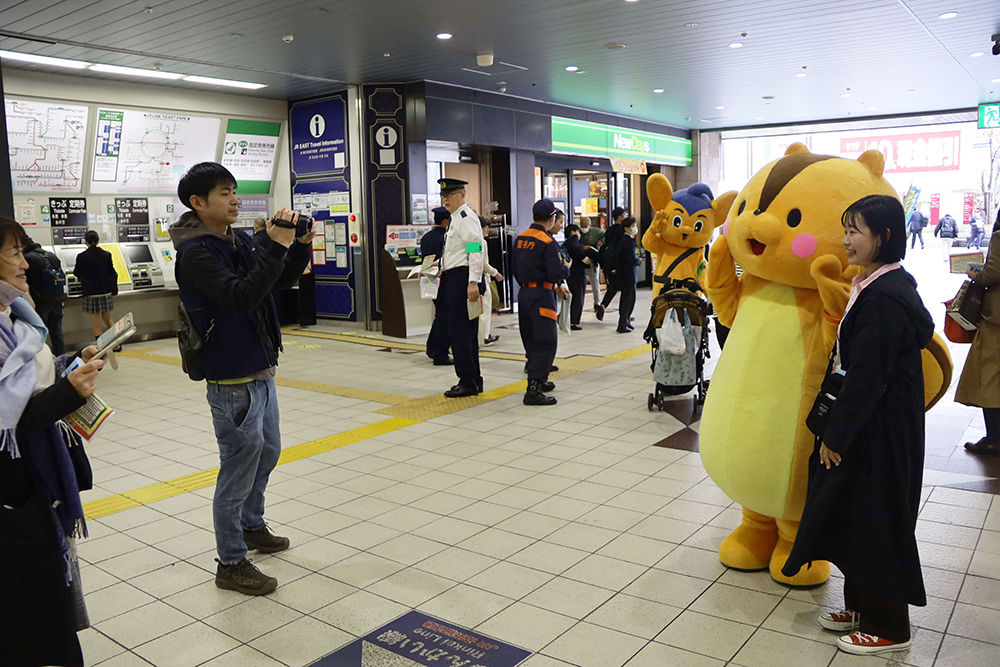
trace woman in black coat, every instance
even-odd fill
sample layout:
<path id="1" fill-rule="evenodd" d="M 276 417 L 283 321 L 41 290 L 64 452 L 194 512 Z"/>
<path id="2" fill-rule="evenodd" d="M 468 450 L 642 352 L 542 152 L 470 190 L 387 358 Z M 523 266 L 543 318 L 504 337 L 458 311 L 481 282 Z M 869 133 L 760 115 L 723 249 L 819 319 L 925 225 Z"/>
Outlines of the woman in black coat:
<path id="1" fill-rule="evenodd" d="M 77 255 L 73 273 L 80 280 L 83 298 L 83 311 L 90 314 L 92 327 L 95 338 L 113 325 L 110 314 L 113 309 L 113 296 L 118 294 L 118 278 L 111 253 L 98 247 L 100 237 L 96 231 L 90 230 L 84 235 L 88 248 Z M 115 348 L 116 353 L 121 348 Z"/>
<path id="2" fill-rule="evenodd" d="M 45 327 L 24 297 L 28 290 L 25 274 L 28 266 L 21 251 L 28 239 L 16 221 L 0 217 L 0 426 L 0 614 L 0 662 L 4 667 L 83 666 L 83 659 L 76 631 L 89 626 L 83 602 L 79 571 L 71 540 L 86 534 L 79 489 L 91 487 L 90 472 L 80 440 L 57 422 L 81 405 L 93 391 L 102 359 L 85 364 L 65 377 L 63 371 L 69 361 L 64 355 L 55 359 L 44 343 Z M 88 361 L 98 350 L 92 345 L 81 354 Z"/>
<path id="3" fill-rule="evenodd" d="M 632 216 L 628 216 L 622 224 L 624 233 L 619 241 L 616 254 L 618 263 L 618 279 L 621 295 L 619 313 L 618 333 L 630 333 L 634 328 L 630 322 L 636 299 L 636 267 L 641 263 L 636 253 L 635 237 L 638 229 L 636 219 Z"/>
<path id="4" fill-rule="evenodd" d="M 915 536 L 924 461 L 924 399 L 921 351 L 933 338 L 934 324 L 917 293 L 915 280 L 898 264 L 905 254 L 906 231 L 902 206 L 893 196 L 873 195 L 855 202 L 843 215 L 849 264 L 866 268 L 854 282 L 847 310 L 841 323 L 831 371 L 844 373 L 840 390 L 810 463 L 807 499 L 796 540 L 783 572 L 790 577 L 811 560 L 829 560 L 845 574 L 845 610 L 819 617 L 825 629 L 850 633 L 839 638 L 838 649 L 864 655 L 905 649 L 911 644 L 907 605 L 925 606 L 926 600 Z"/>
<path id="5" fill-rule="evenodd" d="M 565 231 L 565 240 L 563 244 L 566 253 L 571 261 L 570 272 L 567 282 L 572 295 L 570 318 L 571 322 L 571 330 L 582 330 L 580 325 L 586 286 L 586 267 L 584 260 L 586 256 L 580 239 L 581 235 L 580 228 L 577 224 L 569 224 Z"/>

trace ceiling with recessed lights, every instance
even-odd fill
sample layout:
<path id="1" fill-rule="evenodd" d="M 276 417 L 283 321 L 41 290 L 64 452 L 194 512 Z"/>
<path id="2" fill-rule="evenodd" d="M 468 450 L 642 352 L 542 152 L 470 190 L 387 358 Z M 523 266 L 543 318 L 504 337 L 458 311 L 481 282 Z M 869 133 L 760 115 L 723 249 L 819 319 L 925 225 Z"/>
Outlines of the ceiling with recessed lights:
<path id="1" fill-rule="evenodd" d="M 991 55 L 992 35 L 1000 32 L 1000 3 L 996 0 L 876 0 L 855 1 L 761 0 L 433 0 L 7 0 L 0 11 L 0 49 L 117 67 L 74 70 L 78 76 L 135 81 L 122 67 L 180 75 L 188 78 L 156 79 L 159 85 L 215 90 L 270 98 L 295 99 L 337 89 L 344 84 L 428 79 L 526 97 L 698 129 L 736 128 L 744 126 L 964 109 L 1000 99 L 1000 57 Z M 4 59 L 2 67 L 68 73 L 58 66 Z M 260 90 L 235 90 L 212 79 L 265 85 Z M 493 65 L 477 66 L 476 55 L 493 54 Z"/>

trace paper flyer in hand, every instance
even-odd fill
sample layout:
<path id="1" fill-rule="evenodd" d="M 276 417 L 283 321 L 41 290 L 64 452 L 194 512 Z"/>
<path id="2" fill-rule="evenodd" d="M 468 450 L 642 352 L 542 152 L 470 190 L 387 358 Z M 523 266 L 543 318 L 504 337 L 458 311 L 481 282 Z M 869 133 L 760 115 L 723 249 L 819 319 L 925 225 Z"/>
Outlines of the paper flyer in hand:
<path id="1" fill-rule="evenodd" d="M 114 412 L 96 393 L 90 396 L 84 405 L 64 418 L 65 422 L 82 437 L 89 441 L 96 433 L 103 424 Z"/>

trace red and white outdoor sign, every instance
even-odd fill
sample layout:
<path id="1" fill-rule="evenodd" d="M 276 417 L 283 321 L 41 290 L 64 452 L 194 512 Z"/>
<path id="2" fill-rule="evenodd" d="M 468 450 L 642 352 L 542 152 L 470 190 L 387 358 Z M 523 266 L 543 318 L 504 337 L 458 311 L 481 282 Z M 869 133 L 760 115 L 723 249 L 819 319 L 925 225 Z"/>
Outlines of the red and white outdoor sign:
<path id="1" fill-rule="evenodd" d="M 939 220 L 940 212 L 940 194 L 932 194 L 930 198 L 931 205 L 930 206 L 930 225 L 936 226 Z"/>
<path id="2" fill-rule="evenodd" d="M 885 173 L 903 173 L 958 170 L 960 166 L 961 131 L 942 131 L 930 133 L 841 138 L 840 151 L 844 156 L 854 158 L 868 150 L 878 150 L 883 153 L 886 162 Z"/>

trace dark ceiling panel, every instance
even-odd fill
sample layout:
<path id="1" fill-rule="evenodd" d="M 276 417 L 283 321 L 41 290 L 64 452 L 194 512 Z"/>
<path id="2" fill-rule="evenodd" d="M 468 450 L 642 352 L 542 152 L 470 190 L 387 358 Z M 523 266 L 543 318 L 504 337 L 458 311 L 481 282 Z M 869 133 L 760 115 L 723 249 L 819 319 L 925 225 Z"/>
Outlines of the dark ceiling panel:
<path id="1" fill-rule="evenodd" d="M 990 55 L 990 34 L 1000 31 L 1000 3 L 995 0 L 923 0 L 653 0 L 505 0 L 280 0 L 8 0 L 0 9 L 0 30 L 83 44 L 44 44 L 0 36 L 0 48 L 144 68 L 160 63 L 164 70 L 262 82 L 269 87 L 248 95 L 289 98 L 321 93 L 344 82 L 432 80 L 497 93 L 501 85 L 515 98 L 505 105 L 532 112 L 521 98 L 588 109 L 601 113 L 701 129 L 965 108 L 1000 99 L 1000 59 Z M 480 53 L 493 53 L 496 64 L 482 73 L 469 72 Z M 455 34 L 447 43 L 434 37 L 442 30 Z M 960 12 L 953 20 L 937 18 L 945 10 Z M 605 50 L 607 43 L 626 43 L 623 50 Z M 581 68 L 582 75 L 566 72 L 568 64 Z M 284 34 L 295 35 L 292 44 L 281 41 Z M 744 43 L 741 49 L 728 48 L 736 40 Z M 518 70 L 499 63 L 512 63 L 528 69 Z M 4 67 L 24 67 L 5 60 Z"/>

